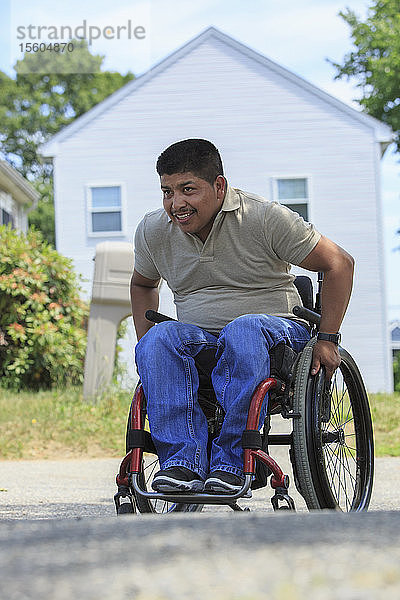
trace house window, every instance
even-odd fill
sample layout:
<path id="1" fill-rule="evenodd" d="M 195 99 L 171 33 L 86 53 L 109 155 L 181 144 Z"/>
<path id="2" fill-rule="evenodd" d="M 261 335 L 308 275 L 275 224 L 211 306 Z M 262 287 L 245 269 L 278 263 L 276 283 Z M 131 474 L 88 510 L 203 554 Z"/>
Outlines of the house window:
<path id="1" fill-rule="evenodd" d="M 297 213 L 307 221 L 308 219 L 308 202 L 309 198 L 308 185 L 308 180 L 305 178 L 276 178 L 276 197 L 279 202 Z"/>
<path id="2" fill-rule="evenodd" d="M 12 215 L 7 211 L 2 208 L 0 212 L 0 224 L 3 225 L 10 225 L 11 228 L 14 228 L 14 220 Z"/>
<path id="3" fill-rule="evenodd" d="M 89 187 L 89 199 L 88 203 L 89 219 L 89 233 L 96 234 L 122 233 L 122 213 L 121 186 L 97 186 Z"/>

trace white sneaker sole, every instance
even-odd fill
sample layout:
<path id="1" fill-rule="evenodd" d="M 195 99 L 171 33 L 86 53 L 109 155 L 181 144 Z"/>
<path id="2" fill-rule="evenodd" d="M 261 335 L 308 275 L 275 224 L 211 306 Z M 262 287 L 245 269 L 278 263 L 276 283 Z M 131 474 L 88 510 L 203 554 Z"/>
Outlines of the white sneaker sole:
<path id="1" fill-rule="evenodd" d="M 165 493 L 184 492 L 198 492 L 203 491 L 204 486 L 204 482 L 199 480 L 183 481 L 177 480 L 166 476 L 162 476 L 162 477 L 154 479 L 151 486 L 154 491 Z"/>
<path id="2" fill-rule="evenodd" d="M 235 493 L 239 492 L 242 486 L 235 486 L 231 484 L 224 482 L 217 478 L 208 478 L 203 492 L 214 493 L 221 493 L 219 494 L 228 493 Z M 252 493 L 250 488 L 243 497 L 246 498 L 252 498 Z"/>

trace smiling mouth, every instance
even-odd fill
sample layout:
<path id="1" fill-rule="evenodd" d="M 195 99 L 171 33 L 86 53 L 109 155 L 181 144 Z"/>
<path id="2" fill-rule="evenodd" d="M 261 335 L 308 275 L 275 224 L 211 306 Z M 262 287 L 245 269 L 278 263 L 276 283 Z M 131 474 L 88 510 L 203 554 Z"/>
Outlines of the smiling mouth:
<path id="1" fill-rule="evenodd" d="M 176 220 L 180 223 L 186 223 L 196 211 L 194 210 L 183 213 L 176 213 L 173 215 Z"/>

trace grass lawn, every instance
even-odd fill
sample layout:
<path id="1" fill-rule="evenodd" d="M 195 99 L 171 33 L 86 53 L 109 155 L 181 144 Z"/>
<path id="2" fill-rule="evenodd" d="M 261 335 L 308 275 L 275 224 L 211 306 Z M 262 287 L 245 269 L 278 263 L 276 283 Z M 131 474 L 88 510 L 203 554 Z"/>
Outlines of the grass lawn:
<path id="1" fill-rule="evenodd" d="M 71 389 L 63 391 L 29 392 L 14 393 L 0 388 L 0 459 L 22 459 L 90 457 L 122 457 L 125 452 L 125 429 L 131 394 L 117 389 L 111 390 L 96 404 L 83 402 L 81 389 Z M 400 456 L 400 393 L 390 395 L 380 394 L 370 396 L 370 401 L 374 425 L 376 456 Z"/>
<path id="2" fill-rule="evenodd" d="M 17 459 L 91 457 L 102 457 L 123 456 L 125 452 L 125 432 L 127 417 L 131 399 L 131 393 L 113 389 L 95 404 L 83 402 L 81 388 L 62 391 L 24 392 L 16 393 L 0 389 L 0 459 Z"/>
<path id="3" fill-rule="evenodd" d="M 393 394 L 380 394 L 370 395 L 371 412 L 373 421 L 375 442 L 375 452 L 377 456 L 400 456 L 400 392 Z"/>

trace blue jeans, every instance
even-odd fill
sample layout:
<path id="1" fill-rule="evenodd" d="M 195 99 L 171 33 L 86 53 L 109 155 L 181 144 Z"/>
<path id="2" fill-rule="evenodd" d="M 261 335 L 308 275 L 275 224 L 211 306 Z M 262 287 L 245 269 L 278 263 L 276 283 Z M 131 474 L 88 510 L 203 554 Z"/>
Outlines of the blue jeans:
<path id="1" fill-rule="evenodd" d="M 139 341 L 136 347 L 136 363 L 147 401 L 147 409 L 152 437 L 156 447 L 162 469 L 174 466 L 183 466 L 206 478 L 208 473 L 218 469 L 238 475 L 243 475 L 243 451 L 241 445 L 241 437 L 246 424 L 251 397 L 257 385 L 269 376 L 270 366 L 269 349 L 283 341 L 299 352 L 310 338 L 308 331 L 302 325 L 288 319 L 261 314 L 250 314 L 238 317 L 223 328 L 218 337 L 196 326 L 172 321 L 167 321 L 152 327 Z M 217 363 L 212 372 L 212 381 L 217 400 L 226 412 L 220 435 L 212 442 L 210 465 L 207 456 L 208 427 L 206 418 L 197 401 L 199 378 L 194 359 L 202 349 L 215 349 Z M 268 402 L 264 402 L 260 419 L 260 427 L 264 421 Z"/>

